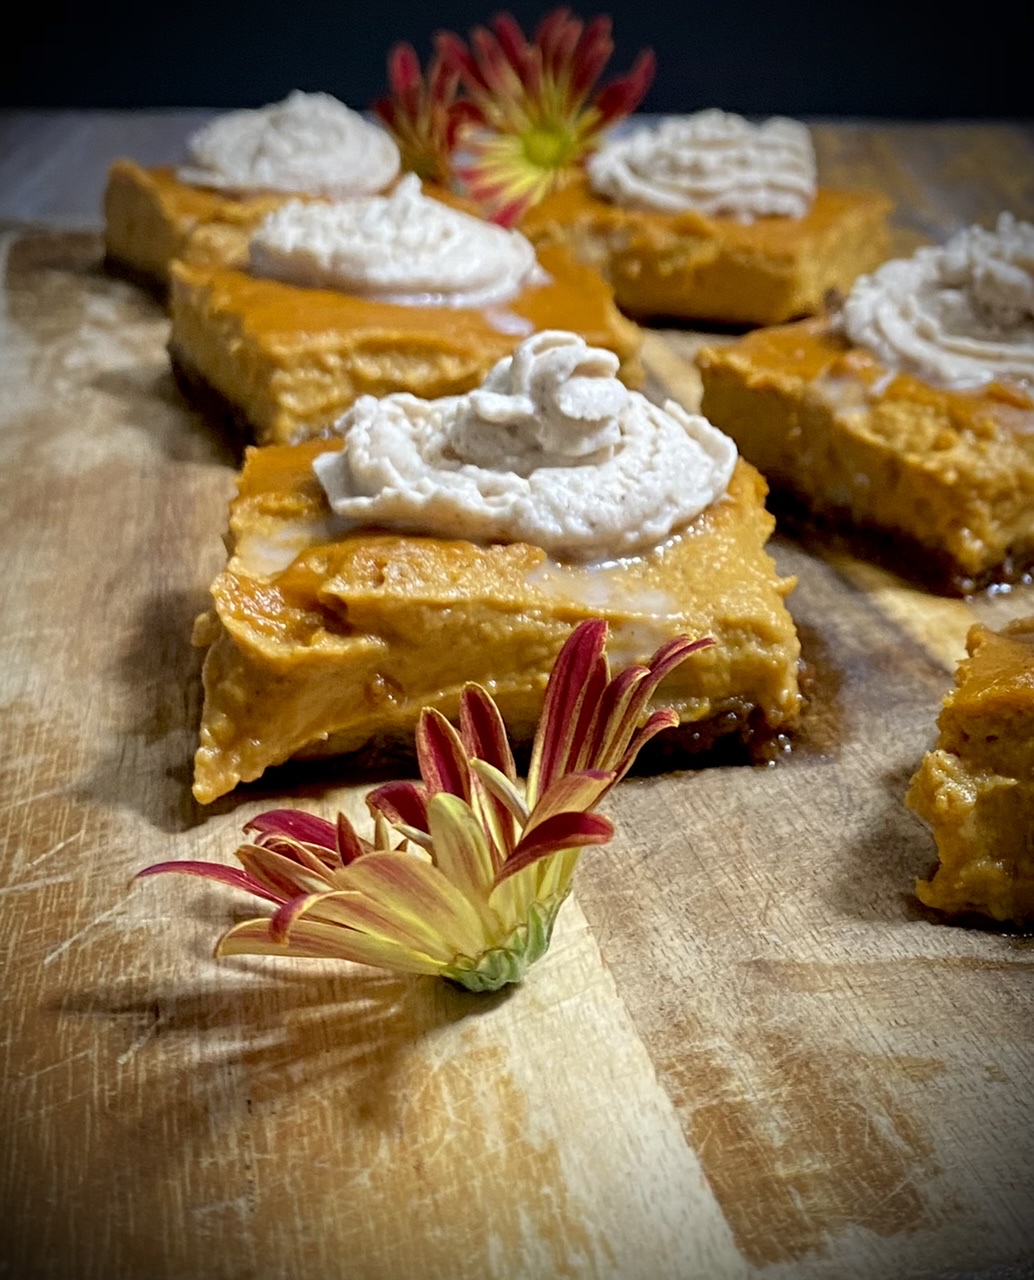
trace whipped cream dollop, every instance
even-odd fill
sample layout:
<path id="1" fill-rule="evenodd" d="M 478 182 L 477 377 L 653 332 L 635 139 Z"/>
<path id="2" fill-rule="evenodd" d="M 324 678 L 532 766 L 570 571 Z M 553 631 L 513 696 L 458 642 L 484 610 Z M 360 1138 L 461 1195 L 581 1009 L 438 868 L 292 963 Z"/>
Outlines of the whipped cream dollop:
<path id="1" fill-rule="evenodd" d="M 480 388 L 466 395 L 427 401 L 405 394 L 360 398 L 337 424 L 346 439 L 342 451 L 319 455 L 312 464 L 335 513 L 351 521 L 440 536 L 534 544 L 561 559 L 602 560 L 635 553 L 657 545 L 725 492 L 736 462 L 736 445 L 701 416 L 689 414 L 672 400 L 661 409 L 617 380 L 618 358 L 610 351 L 589 347 L 581 336 L 562 331 L 542 331 L 527 339 L 492 369 Z"/>
<path id="2" fill-rule="evenodd" d="M 424 195 L 417 175 L 407 174 L 390 194 L 333 203 L 291 201 L 267 216 L 250 240 L 250 264 L 255 274 L 309 287 L 329 288 L 382 301 L 425 306 L 477 307 L 509 299 L 529 284 L 546 280 L 530 242 L 520 233 L 483 220 Z"/>
<path id="3" fill-rule="evenodd" d="M 328 94 L 295 91 L 281 102 L 260 108 L 230 112 L 218 117 L 194 134 L 187 144 L 188 162 L 177 169 L 180 181 L 242 195 L 262 192 L 307 193 L 336 198 L 379 192 L 395 178 L 401 166 L 398 145 L 388 133 Z"/>
<path id="4" fill-rule="evenodd" d="M 942 246 L 922 246 L 910 258 L 887 261 L 875 271 L 856 280 L 844 303 L 840 323 L 851 341 L 872 351 L 888 368 L 913 373 L 927 382 L 947 388 L 976 387 L 997 378 L 1034 381 L 1034 224 L 1019 221 L 1009 213 L 1001 213 L 993 232 L 975 225 L 960 231 Z"/>
<path id="5" fill-rule="evenodd" d="M 740 116 L 715 109 L 663 120 L 660 124 L 608 142 L 587 161 L 592 190 L 622 206 L 658 212 L 698 211 L 704 214 L 749 223 L 762 216 L 801 217 L 810 209 L 816 194 L 816 163 L 810 131 L 800 121 L 775 116 L 756 126 Z"/>

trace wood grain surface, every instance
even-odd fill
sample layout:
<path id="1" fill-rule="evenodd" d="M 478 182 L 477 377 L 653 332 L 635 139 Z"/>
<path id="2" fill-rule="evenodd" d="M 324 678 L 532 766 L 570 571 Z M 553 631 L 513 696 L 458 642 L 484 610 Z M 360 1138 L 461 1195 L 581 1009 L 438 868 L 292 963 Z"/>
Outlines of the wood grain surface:
<path id="1" fill-rule="evenodd" d="M 242 822 L 272 802 L 361 816 L 363 788 L 333 769 L 284 771 L 202 810 L 189 795 L 201 690 L 189 627 L 224 556 L 221 540 L 236 458 L 232 447 L 180 398 L 168 369 L 166 316 L 146 294 L 103 273 L 97 234 L 23 228 L 3 236 L 0 329 L 0 500 L 3 517 L 0 846 L 0 905 L 5 953 L 0 1111 L 0 1276 L 54 1280 L 230 1280 L 747 1277 L 802 1278 L 1034 1276 L 1034 943 L 1006 932 L 950 926 L 921 909 L 911 890 L 935 857 L 931 838 L 902 804 L 970 625 L 1034 613 L 1034 588 L 965 601 L 936 598 L 821 543 L 776 535 L 778 567 L 799 579 L 790 599 L 809 670 L 809 709 L 794 749 L 769 767 L 722 766 L 626 780 L 607 802 L 617 838 L 584 856 L 552 950 L 520 989 L 490 998 L 343 965 L 210 958 L 215 937 L 250 906 L 231 891 L 174 877 L 128 886 L 133 872 L 159 858 L 230 858 Z M 814 129 L 825 181 L 881 185 L 896 199 L 900 250 L 1006 208 L 1034 217 L 1034 133 L 1024 126 L 821 126 Z M 653 391 L 693 400 L 695 334 L 650 330 L 645 351 Z"/>

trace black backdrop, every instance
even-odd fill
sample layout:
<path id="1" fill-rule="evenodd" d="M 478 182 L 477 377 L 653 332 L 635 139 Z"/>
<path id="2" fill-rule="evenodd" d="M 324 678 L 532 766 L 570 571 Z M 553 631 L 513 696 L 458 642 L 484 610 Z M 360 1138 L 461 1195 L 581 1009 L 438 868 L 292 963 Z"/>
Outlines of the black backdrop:
<path id="1" fill-rule="evenodd" d="M 624 71 L 639 48 L 650 44 L 658 55 L 658 74 L 642 110 L 670 113 L 716 106 L 749 114 L 835 115 L 903 118 L 1034 117 L 1034 0 L 959 5 L 863 0 L 837 4 L 808 0 L 765 3 L 760 0 L 710 0 L 708 4 L 655 0 L 616 0 L 610 5 L 571 6 L 582 18 L 606 9 L 613 17 L 617 51 L 607 71 Z M 19 26 L 12 28 L 10 15 L 0 55 L 0 106 L 71 107 L 253 107 L 280 99 L 293 88 L 330 91 L 353 107 L 364 108 L 384 89 L 384 57 L 393 41 L 408 37 L 425 58 L 434 29 L 448 26 L 462 33 L 506 6 L 528 30 L 552 4 L 516 1 L 508 6 L 471 0 L 444 0 L 440 6 L 409 0 L 256 0 L 252 3 L 98 0 L 93 4 L 46 0 L 18 8 Z"/>

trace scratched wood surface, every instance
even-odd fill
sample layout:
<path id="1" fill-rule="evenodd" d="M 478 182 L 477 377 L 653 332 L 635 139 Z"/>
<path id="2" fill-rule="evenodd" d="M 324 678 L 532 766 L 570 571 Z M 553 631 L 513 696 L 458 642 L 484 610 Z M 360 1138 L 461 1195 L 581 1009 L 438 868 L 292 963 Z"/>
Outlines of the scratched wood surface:
<path id="1" fill-rule="evenodd" d="M 815 684 L 796 749 L 769 768 L 718 767 L 626 781 L 608 804 L 619 831 L 612 846 L 585 856 L 551 952 L 520 990 L 490 999 L 345 966 L 210 959 L 214 937 L 248 906 L 230 892 L 170 878 L 128 888 L 131 873 L 158 858 L 229 857 L 244 819 L 275 801 L 362 814 L 361 789 L 332 774 L 288 791 L 253 787 L 204 810 L 193 804 L 188 785 L 199 707 L 198 663 L 188 632 L 223 555 L 220 539 L 235 457 L 179 395 L 167 369 L 165 316 L 147 296 L 101 271 L 96 208 L 107 160 L 123 151 L 149 162 L 171 157 L 194 116 L 73 118 L 62 114 L 0 118 L 2 293 L 0 297 L 0 500 L 3 517 L 0 808 L 0 908 L 5 952 L 0 1110 L 0 1276 L 82 1280 L 383 1278 L 702 1277 L 1018 1277 L 1034 1273 L 1034 951 L 1028 939 L 941 924 L 918 907 L 911 886 L 932 865 L 932 841 L 901 803 L 971 622 L 1034 613 L 1034 589 L 968 601 L 940 600 L 822 544 L 776 536 L 774 554 L 799 583 L 790 599 Z M 881 184 L 895 197 L 901 250 L 1007 208 L 1034 217 L 1034 129 L 1024 125 L 815 125 L 824 180 Z M 651 330 L 645 347 L 653 388 L 692 401 L 694 334 Z"/>

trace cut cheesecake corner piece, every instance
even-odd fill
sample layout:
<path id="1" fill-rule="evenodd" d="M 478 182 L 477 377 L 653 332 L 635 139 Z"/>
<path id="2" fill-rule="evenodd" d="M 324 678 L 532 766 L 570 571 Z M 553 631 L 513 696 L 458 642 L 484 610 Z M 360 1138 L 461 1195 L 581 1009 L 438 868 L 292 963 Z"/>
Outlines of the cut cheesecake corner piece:
<path id="1" fill-rule="evenodd" d="M 764 473 L 783 512 L 822 531 L 844 534 L 851 549 L 941 593 L 963 596 L 996 584 L 1021 580 L 1034 562 L 1034 397 L 1018 386 L 994 383 L 972 390 L 941 390 L 910 375 L 886 369 L 873 355 L 847 341 L 831 316 L 754 331 L 731 342 L 705 346 L 696 355 L 703 388 L 700 412 L 735 441 L 741 453 Z"/>
<path id="2" fill-rule="evenodd" d="M 198 261 L 214 263 L 227 253 L 240 255 L 250 235 L 264 217 L 284 203 L 284 195 L 265 194 L 239 198 L 179 181 L 173 166 L 144 167 L 129 158 L 116 158 L 109 167 L 103 198 L 105 261 L 110 269 L 135 277 L 162 297 L 168 293 L 172 263 L 193 253 Z M 192 248 L 196 236 L 205 234 L 197 249 Z"/>
<path id="3" fill-rule="evenodd" d="M 997 632 L 977 623 L 967 636 L 967 657 L 957 667 L 954 688 L 946 695 L 938 721 L 938 737 L 911 780 L 904 803 L 930 827 L 940 860 L 932 879 L 917 882 L 916 893 L 922 904 L 952 917 L 979 915 L 1001 923 L 1034 924 L 1034 616 L 1014 620 Z"/>
<path id="4" fill-rule="evenodd" d="M 784 600 L 795 582 L 779 576 L 765 546 L 774 524 L 764 504 L 765 481 L 747 462 L 738 462 L 728 492 L 676 535 L 643 556 L 592 567 L 557 563 L 531 544 L 480 544 L 367 529 L 343 530 L 331 513 L 310 465 L 317 453 L 341 443 L 309 441 L 299 445 L 249 449 L 231 509 L 228 564 L 212 586 L 213 607 L 196 623 L 195 641 L 207 650 L 203 670 L 204 700 L 193 792 L 204 805 L 287 760 L 356 754 L 360 771 L 410 752 L 420 709 L 430 706 L 455 719 L 465 683 L 480 683 L 496 700 L 515 743 L 530 744 L 552 663 L 571 630 L 583 619 L 602 616 L 609 625 L 608 654 L 613 669 L 644 661 L 661 645 L 677 635 L 712 636 L 715 643 L 678 667 L 661 685 L 654 702 L 677 709 L 681 726 L 669 732 L 669 746 L 689 754 L 736 736 L 755 747 L 793 729 L 800 715 L 798 634 Z"/>
<path id="5" fill-rule="evenodd" d="M 441 308 L 382 303 L 330 290 L 302 287 L 253 276 L 242 270 L 177 262 L 172 266 L 169 355 L 186 394 L 219 401 L 254 444 L 288 444 L 324 435 L 359 396 L 406 392 L 427 400 L 466 392 L 477 386 L 492 367 L 530 333 L 545 329 L 566 329 L 619 356 L 619 378 L 634 389 L 646 380 L 641 358 L 642 330 L 616 309 L 612 291 L 597 272 L 575 260 L 562 246 L 538 253 L 548 279 L 529 286 L 512 300 L 482 308 Z"/>

